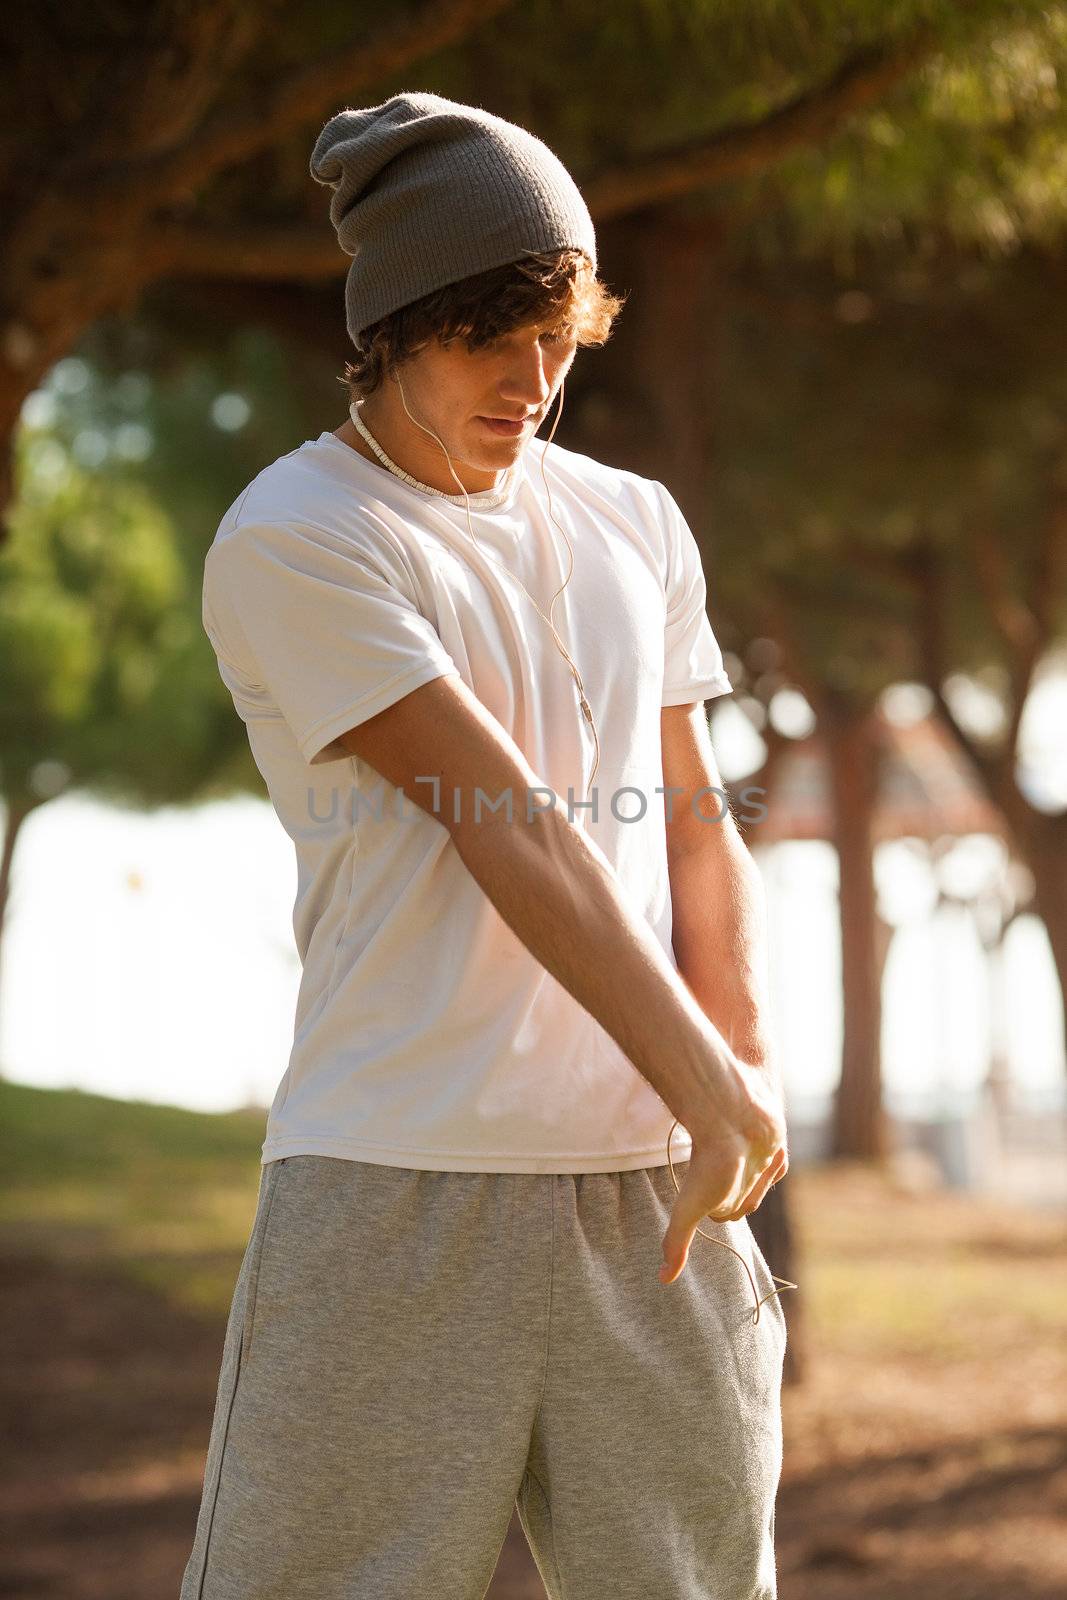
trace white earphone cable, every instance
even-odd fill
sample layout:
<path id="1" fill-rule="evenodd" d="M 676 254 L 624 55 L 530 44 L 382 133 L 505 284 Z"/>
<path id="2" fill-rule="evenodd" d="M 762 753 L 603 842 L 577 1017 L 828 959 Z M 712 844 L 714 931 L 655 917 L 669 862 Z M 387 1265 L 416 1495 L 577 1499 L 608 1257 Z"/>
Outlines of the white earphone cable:
<path id="1" fill-rule="evenodd" d="M 545 455 L 554 435 L 562 408 L 564 381 L 559 385 L 560 403 L 541 460 L 541 470 L 548 502 L 548 515 L 554 526 L 562 533 L 568 549 L 569 565 L 566 578 L 552 598 L 547 616 L 521 580 L 482 546 L 474 532 L 470 514 L 469 495 L 455 471 L 449 452 L 438 435 L 415 418 L 410 411 L 399 374 L 394 372 L 405 411 L 411 420 L 436 440 L 444 452 L 449 469 L 463 494 L 470 537 L 483 554 L 511 576 L 549 627 L 557 647 L 568 663 L 578 690 L 582 713 L 589 724 L 594 742 L 595 758 L 589 781 L 591 789 L 600 763 L 600 745 L 594 718 L 579 670 L 561 638 L 552 618 L 556 602 L 571 580 L 574 564 L 573 547 L 565 529 L 554 517 L 550 487 L 545 472 Z M 354 401 L 349 410 L 354 424 L 385 465 L 414 486 L 450 500 L 454 498 L 418 482 L 393 464 L 370 433 L 359 413 L 359 407 Z M 499 494 L 502 501 L 511 487 L 510 482 Z M 514 466 L 509 473 L 517 471 Z"/>
<path id="2" fill-rule="evenodd" d="M 545 472 L 545 458 L 561 414 L 565 379 L 560 381 L 560 403 L 541 458 L 541 470 L 548 502 L 548 514 L 555 527 L 562 533 L 568 549 L 569 567 L 565 580 L 553 596 L 547 616 L 514 573 L 508 573 L 524 592 L 537 612 L 548 625 L 557 646 L 570 667 L 579 693 L 581 709 L 590 726 L 595 746 L 595 759 L 589 782 L 591 788 L 600 763 L 600 746 L 595 723 L 579 670 L 567 650 L 552 620 L 555 603 L 570 581 L 574 565 L 573 548 L 566 531 L 553 515 L 551 492 Z M 449 500 L 457 498 L 420 482 L 393 463 L 371 434 L 359 413 L 359 404 L 351 402 L 350 415 L 354 425 L 386 467 L 413 487 Z M 447 448 L 437 434 L 416 419 L 410 411 L 399 374 L 394 372 L 405 411 L 412 421 L 435 439 L 443 451 L 451 473 L 463 493 L 470 536 L 482 553 L 505 571 L 510 570 L 483 548 L 474 533 L 470 515 L 470 497 L 456 472 Z M 798 1288 L 797 1284 L 771 1273 L 779 1287 L 771 1291 L 761 1299 L 749 1265 L 742 1254 L 725 1241 L 707 1233 L 698 1226 L 695 1232 L 733 1253 L 743 1264 L 755 1297 L 753 1323 L 758 1324 L 762 1303 L 787 1288 Z M 508 471 L 504 488 L 483 500 L 482 504 L 502 503 L 510 492 L 517 464 Z M 679 1188 L 671 1153 L 671 1139 L 679 1121 L 675 1119 L 668 1134 L 667 1157 L 676 1192 Z"/>

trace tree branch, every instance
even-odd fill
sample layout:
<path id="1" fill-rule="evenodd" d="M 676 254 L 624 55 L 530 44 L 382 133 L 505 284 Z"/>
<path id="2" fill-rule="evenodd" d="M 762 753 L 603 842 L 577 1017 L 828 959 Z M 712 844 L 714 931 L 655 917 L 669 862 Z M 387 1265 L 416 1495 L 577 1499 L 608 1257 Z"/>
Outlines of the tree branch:
<path id="1" fill-rule="evenodd" d="M 878 550 L 854 541 L 848 548 L 848 567 L 878 581 L 882 586 L 900 590 L 909 595 L 919 593 L 920 581 L 906 553 Z"/>
<path id="2" fill-rule="evenodd" d="M 84 201 L 86 183 L 93 203 L 147 213 L 169 202 L 194 196 L 217 171 L 234 166 L 278 142 L 284 136 L 333 111 L 364 86 L 377 83 L 459 41 L 508 6 L 514 0 L 426 0 L 420 8 L 373 39 L 362 39 L 345 49 L 335 49 L 319 57 L 311 65 L 258 93 L 253 104 L 221 108 L 185 143 L 156 157 L 123 163 L 92 175 L 72 169 L 65 176 L 78 180 Z"/>
<path id="3" fill-rule="evenodd" d="M 582 186 L 590 211 L 598 221 L 709 185 L 757 173 L 775 164 L 794 149 L 823 142 L 853 116 L 877 102 L 939 48 L 933 30 L 920 29 L 901 46 L 863 49 L 848 60 L 828 83 L 798 95 L 759 122 L 726 128 L 703 139 L 604 171 Z"/>
<path id="4" fill-rule="evenodd" d="M 86 172 L 83 160 L 64 174 L 84 203 L 87 187 L 95 203 L 144 215 L 197 194 L 217 171 L 234 166 L 274 144 L 291 131 L 349 101 L 360 85 L 377 83 L 414 62 L 456 42 L 514 2 L 509 0 L 428 0 L 421 10 L 374 41 L 359 43 L 346 52 L 330 54 L 257 98 L 255 108 L 222 108 L 179 148 L 102 171 Z M 757 123 L 725 129 L 705 139 L 596 175 L 582 186 L 591 212 L 596 221 L 768 167 L 796 148 L 823 140 L 852 116 L 878 100 L 937 48 L 936 36 L 924 29 L 896 49 L 867 49 L 852 57 L 828 83 L 798 96 Z M 212 229 L 200 230 L 186 221 L 187 246 L 167 237 L 176 272 L 223 276 L 229 240 Z M 238 249 L 241 276 L 259 277 L 274 246 L 269 229 Z M 286 230 L 278 242 L 283 256 L 295 258 L 302 276 L 327 276 L 317 251 L 309 245 L 309 260 L 293 231 Z M 347 270 L 346 258 L 334 252 L 334 274 Z"/>
<path id="5" fill-rule="evenodd" d="M 780 650 L 785 671 L 807 700 L 818 720 L 824 713 L 827 696 L 825 688 L 811 669 L 798 642 L 791 618 L 789 597 L 782 583 L 768 574 L 765 578 L 760 604 L 761 632 L 776 642 Z"/>
<path id="6" fill-rule="evenodd" d="M 278 9 L 279 0 L 272 0 L 270 5 L 249 6 L 244 0 L 200 0 L 200 4 L 183 7 L 173 19 L 173 31 L 129 59 L 124 51 L 115 63 L 112 116 L 85 129 L 76 160 L 84 170 L 122 159 L 122 152 L 136 149 L 140 160 L 165 154 L 194 133 L 239 64 Z"/>
<path id="7" fill-rule="evenodd" d="M 944 639 L 947 598 L 944 568 L 932 546 L 928 545 L 924 550 L 914 552 L 911 560 L 923 579 L 916 591 L 918 600 L 918 647 L 924 681 L 948 732 L 985 787 L 989 796 L 1002 810 L 1006 810 L 1006 787 L 1011 789 L 1011 764 L 1003 759 L 1002 751 L 995 755 L 981 748 L 958 720 L 944 692 L 944 682 L 947 675 L 947 656 Z"/>
<path id="8" fill-rule="evenodd" d="M 1067 587 L 1067 489 L 1058 483 L 1053 486 L 1029 593 L 1029 608 L 1036 622 L 1037 631 L 1044 649 L 1056 632 L 1057 610 Z"/>
<path id="9" fill-rule="evenodd" d="M 230 229 L 204 224 L 165 222 L 154 229 L 137 261 L 146 282 L 163 276 L 229 280 L 278 281 L 328 281 L 344 274 L 351 259 L 341 251 L 332 229 L 325 231 L 320 227 L 256 227 L 251 225 Z"/>
<path id="10" fill-rule="evenodd" d="M 151 317 L 159 318 L 194 346 L 205 337 L 206 330 L 232 321 L 236 324 L 243 321 L 270 329 L 286 347 L 291 346 L 303 352 L 316 351 L 324 362 L 340 367 L 345 347 L 351 349 L 333 297 L 326 297 L 316 287 L 297 283 L 189 277 L 162 279 L 151 287 Z"/>
<path id="11" fill-rule="evenodd" d="M 974 532 L 974 568 L 990 618 L 1007 651 L 1009 664 L 1008 677 L 1010 687 L 1004 755 L 1013 762 L 1016 758 L 1019 732 L 1024 708 L 1036 667 L 1046 641 L 1041 639 L 1037 619 L 1031 607 L 1013 593 L 1003 546 L 983 527 Z M 1047 543 L 1048 520 L 1043 531 L 1043 543 Z"/>

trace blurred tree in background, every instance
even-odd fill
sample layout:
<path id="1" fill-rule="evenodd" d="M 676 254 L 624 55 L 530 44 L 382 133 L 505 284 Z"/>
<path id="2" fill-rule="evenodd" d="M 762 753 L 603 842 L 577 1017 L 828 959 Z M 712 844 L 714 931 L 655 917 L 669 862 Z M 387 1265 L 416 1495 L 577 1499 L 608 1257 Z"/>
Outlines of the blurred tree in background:
<path id="1" fill-rule="evenodd" d="M 1062 977 L 1067 981 L 1062 817 L 1039 810 L 1018 782 L 1017 732 L 1032 676 L 1062 633 L 1062 403 L 1056 310 L 1063 269 L 1067 6 L 1031 0 L 901 0 L 891 6 L 835 0 L 635 0 L 606 11 L 589 0 L 450 0 L 391 9 L 231 3 L 135 6 L 125 0 L 100 16 L 16 3 L 6 14 L 9 72 L 35 84 L 35 96 L 5 120 L 5 280 L 0 365 L 0 441 L 75 348 L 94 374 L 91 415 L 65 395 L 54 423 L 69 447 L 118 396 L 141 403 L 151 447 L 138 462 L 97 466 L 117 495 L 125 473 L 165 508 L 184 583 L 171 605 L 191 625 L 177 670 L 155 675 L 142 699 L 141 732 L 184 751 L 182 794 L 259 781 L 199 630 L 199 567 L 223 507 L 258 468 L 327 422 L 346 348 L 340 288 L 346 266 L 306 162 L 318 127 L 342 104 L 372 104 L 413 86 L 486 106 L 545 137 L 579 180 L 597 224 L 603 276 L 629 299 L 609 345 L 577 362 L 559 442 L 671 483 L 704 548 L 713 621 L 743 671 L 735 687 L 775 759 L 775 691 L 800 688 L 831 742 L 838 821 L 846 1024 L 834 1149 L 845 1156 L 881 1154 L 880 1003 L 870 820 L 876 773 L 870 721 L 881 690 L 904 677 L 925 682 L 1030 861 Z M 987 683 L 1003 708 L 1000 734 L 980 739 L 957 705 L 952 686 L 965 674 Z M 114 768 L 124 784 L 137 770 L 113 742 Z"/>
<path id="2" fill-rule="evenodd" d="M 773 667 L 757 652 L 758 693 L 749 707 L 774 759 L 784 741 L 774 722 L 773 696 L 786 683 L 801 687 L 825 736 L 838 812 L 854 824 L 838 838 L 843 890 L 859 882 L 862 901 L 843 960 L 876 958 L 856 929 L 873 928 L 873 880 L 866 868 L 877 765 L 873 713 L 882 691 L 899 680 L 923 683 L 984 789 L 1009 825 L 1016 850 L 1033 875 L 1035 908 L 1044 921 L 1062 985 L 1067 993 L 1067 817 L 1034 792 L 1020 761 L 1023 711 L 1041 664 L 1067 632 L 1067 367 L 1060 267 L 1042 254 L 930 272 L 921 296 L 904 280 L 869 267 L 859 287 L 844 289 L 824 270 L 768 270 L 735 296 L 727 313 L 712 520 L 716 529 L 717 603 L 731 621 L 734 647 L 743 658 L 751 640 L 774 641 Z M 969 684 L 984 689 L 983 721 L 975 721 Z M 861 1080 L 868 1046 L 861 1029 L 855 1042 Z"/>
<path id="3" fill-rule="evenodd" d="M 195 650 L 189 619 L 182 606 L 186 581 L 170 526 L 156 499 L 135 484 L 111 485 L 78 468 L 64 451 L 26 430 L 21 443 L 21 493 L 12 517 L 12 535 L 0 554 L 0 675 L 5 691 L 0 707 L 0 789 L 6 810 L 0 866 L 0 935 L 8 897 L 13 853 L 20 828 L 33 810 L 71 784 L 113 794 L 128 785 L 141 800 L 152 794 L 168 799 L 181 796 L 185 781 L 181 751 L 154 714 L 153 701 L 162 679 L 202 670 L 202 652 Z"/>
<path id="4" fill-rule="evenodd" d="M 6 119 L 0 164 L 5 181 L 3 331 L 0 341 L 0 443 L 12 438 L 22 401 L 100 316 L 133 311 L 147 286 L 163 280 L 275 283 L 334 280 L 342 265 L 307 166 L 309 136 L 342 104 L 382 97 L 413 82 L 481 104 L 529 124 L 554 144 L 580 180 L 599 222 L 764 174 L 808 146 L 825 147 L 843 127 L 904 82 L 930 121 L 975 121 L 970 105 L 945 110 L 921 67 L 942 52 L 995 49 L 999 29 L 1029 29 L 1038 53 L 1049 48 L 1050 10 L 1034 1 L 981 0 L 965 9 L 934 0 L 900 0 L 893 6 L 788 0 L 667 0 L 616 7 L 609 18 L 589 1 L 440 0 L 392 8 L 388 20 L 366 3 L 330 8 L 231 0 L 141 5 L 125 0 L 93 15 L 15 0 L 3 23 L 10 97 L 27 81 L 35 88 Z M 1017 123 L 1016 144 L 1028 144 L 1033 95 L 1017 105 L 1018 74 L 1003 90 Z M 865 221 L 839 169 L 832 178 L 841 228 Z M 0 508 L 11 497 L 10 460 L 0 479 Z M 926 203 L 921 169 L 911 182 L 920 206 Z"/>

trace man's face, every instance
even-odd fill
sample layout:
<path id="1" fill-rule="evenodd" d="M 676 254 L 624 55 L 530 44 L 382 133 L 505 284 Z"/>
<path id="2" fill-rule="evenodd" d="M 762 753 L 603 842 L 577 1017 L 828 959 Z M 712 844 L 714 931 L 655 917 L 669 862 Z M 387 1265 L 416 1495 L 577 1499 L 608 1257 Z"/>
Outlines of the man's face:
<path id="1" fill-rule="evenodd" d="M 414 417 L 438 433 L 455 460 L 491 474 L 506 470 L 518 457 L 544 419 L 576 354 L 577 336 L 569 326 L 543 322 L 518 328 L 473 353 L 461 337 L 444 344 L 436 339 L 407 360 L 397 371 L 404 398 Z M 503 425 L 493 427 L 491 419 L 502 419 Z"/>

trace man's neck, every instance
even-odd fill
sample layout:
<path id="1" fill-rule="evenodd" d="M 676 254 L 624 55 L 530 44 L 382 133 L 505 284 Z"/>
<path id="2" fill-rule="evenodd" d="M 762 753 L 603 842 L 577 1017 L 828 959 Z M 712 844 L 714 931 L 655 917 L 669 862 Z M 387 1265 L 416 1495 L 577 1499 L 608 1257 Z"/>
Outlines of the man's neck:
<path id="1" fill-rule="evenodd" d="M 472 495 L 501 488 L 505 475 L 504 471 L 493 474 L 479 471 L 462 462 L 453 462 L 460 484 L 454 480 L 442 455 L 438 462 L 412 461 L 406 459 L 403 445 L 391 445 L 389 430 L 383 423 L 378 425 L 368 418 L 366 425 L 387 455 L 395 464 L 420 482 L 448 494 L 461 495 L 462 488 Z M 340 427 L 334 430 L 335 436 L 383 471 L 389 472 L 349 417 Z"/>
<path id="2" fill-rule="evenodd" d="M 371 448 L 349 419 L 334 431 L 335 436 L 375 465 L 383 466 Z"/>

